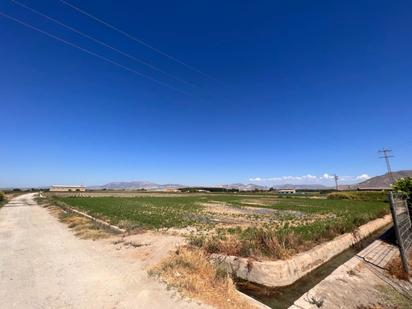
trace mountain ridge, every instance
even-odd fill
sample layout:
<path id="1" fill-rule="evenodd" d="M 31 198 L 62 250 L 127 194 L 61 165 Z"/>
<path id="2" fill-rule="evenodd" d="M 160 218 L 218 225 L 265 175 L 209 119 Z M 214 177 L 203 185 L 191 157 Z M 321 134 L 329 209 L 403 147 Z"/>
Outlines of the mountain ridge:
<path id="1" fill-rule="evenodd" d="M 200 186 L 190 186 L 186 185 L 169 183 L 170 184 L 159 184 L 148 181 L 119 181 L 117 182 L 110 182 L 104 185 L 90 186 L 86 188 L 91 189 L 95 189 L 100 190 L 104 189 L 115 190 L 134 190 L 143 189 L 148 190 L 177 189 L 191 187 L 210 187 L 230 189 L 237 189 L 242 191 L 263 190 L 269 190 L 270 188 L 279 189 L 322 190 L 333 189 L 335 186 L 328 186 L 320 184 L 284 184 L 268 186 L 250 183 L 246 184 L 240 183 L 224 184 Z M 369 188 L 374 189 L 380 189 L 390 188 L 390 184 L 392 183 L 390 176 L 386 173 L 386 174 L 373 177 L 365 181 L 356 184 L 346 185 L 343 184 L 338 187 L 343 190 L 348 190 L 365 189 Z M 412 177 L 412 170 L 399 170 L 392 173 L 395 180 L 404 177 Z"/>
<path id="2" fill-rule="evenodd" d="M 153 182 L 147 181 L 120 181 L 116 182 L 110 182 L 106 184 L 102 185 L 87 186 L 88 189 L 100 190 L 104 189 L 111 190 L 137 190 L 142 189 L 149 190 L 172 189 L 178 189 L 188 187 L 201 187 L 199 186 L 190 186 L 178 184 L 158 184 Z M 256 190 L 269 190 L 270 188 L 281 189 L 328 189 L 329 187 L 319 184 L 286 184 L 270 186 L 267 186 L 250 183 L 246 184 L 240 183 L 233 183 L 231 184 L 225 184 L 201 186 L 202 187 L 212 187 L 230 189 L 237 189 L 243 191 Z"/>
<path id="3" fill-rule="evenodd" d="M 365 189 L 369 188 L 374 189 L 388 189 L 392 183 L 393 182 L 389 174 L 387 173 L 382 175 L 376 176 L 364 181 L 357 184 L 349 185 L 345 186 L 348 189 Z M 396 171 L 392 172 L 393 177 L 395 180 L 406 177 L 412 177 L 412 170 L 398 170 L 400 171 Z"/>

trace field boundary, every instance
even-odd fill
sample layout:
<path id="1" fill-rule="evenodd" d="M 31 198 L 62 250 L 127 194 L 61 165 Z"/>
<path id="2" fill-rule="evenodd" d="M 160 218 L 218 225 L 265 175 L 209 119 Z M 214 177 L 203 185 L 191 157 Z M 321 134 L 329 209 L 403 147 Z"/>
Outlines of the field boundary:
<path id="1" fill-rule="evenodd" d="M 75 213 L 90 219 L 98 224 L 102 225 L 113 230 L 117 232 L 124 233 L 128 232 L 127 231 L 115 225 L 110 224 L 110 223 L 92 216 L 88 214 L 75 209 L 71 207 L 64 205 L 66 206 L 59 205 L 61 202 L 53 204 L 56 205 L 56 206 L 70 212 L 74 212 Z"/>
<path id="2" fill-rule="evenodd" d="M 351 233 L 345 233 L 328 242 L 319 245 L 305 252 L 300 253 L 286 260 L 266 261 L 255 261 L 249 258 L 245 258 L 234 256 L 230 256 L 219 254 L 212 254 L 211 258 L 215 263 L 225 267 L 226 270 L 239 278 L 270 287 L 278 287 L 291 285 L 299 279 L 321 265 L 366 237 L 391 223 L 392 219 L 391 215 L 387 215 L 382 218 L 375 219 L 361 226 Z"/>

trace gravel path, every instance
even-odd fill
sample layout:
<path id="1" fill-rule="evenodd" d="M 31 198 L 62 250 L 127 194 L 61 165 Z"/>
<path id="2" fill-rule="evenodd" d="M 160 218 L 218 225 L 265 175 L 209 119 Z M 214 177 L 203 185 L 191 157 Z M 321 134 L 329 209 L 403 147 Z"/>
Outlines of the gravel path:
<path id="1" fill-rule="evenodd" d="M 98 241 L 83 240 L 76 238 L 68 228 L 49 214 L 47 210 L 37 205 L 33 199 L 34 194 L 26 194 L 15 198 L 0 210 L 0 308 L 139 308 L 201 308 L 196 303 L 183 300 L 154 279 L 148 277 L 146 272 L 143 268 L 142 262 L 127 260 L 116 257 L 115 250 L 103 245 Z"/>

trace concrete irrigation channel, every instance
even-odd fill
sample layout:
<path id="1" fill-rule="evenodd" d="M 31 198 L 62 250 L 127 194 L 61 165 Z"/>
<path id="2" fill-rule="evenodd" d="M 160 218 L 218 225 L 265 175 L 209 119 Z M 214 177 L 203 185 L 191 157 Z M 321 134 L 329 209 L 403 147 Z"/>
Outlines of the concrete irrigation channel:
<path id="1" fill-rule="evenodd" d="M 334 240 L 321 244 L 306 252 L 301 253 L 287 260 L 267 261 L 251 261 L 246 258 L 241 258 L 233 256 L 213 255 L 213 260 L 224 267 L 238 278 L 238 284 L 241 291 L 268 305 L 273 308 L 286 308 L 294 303 L 294 301 L 333 271 L 335 269 L 359 252 L 360 248 L 370 243 L 378 237 L 392 222 L 391 216 L 388 215 L 382 218 L 376 219 L 360 227 L 353 233 L 347 233 L 335 238 Z M 355 246 L 360 243 L 361 245 Z"/>
<path id="2" fill-rule="evenodd" d="M 287 260 L 265 261 L 252 261 L 247 258 L 243 258 L 235 256 L 227 256 L 219 254 L 212 255 L 212 259 L 218 264 L 226 268 L 227 271 L 239 278 L 268 287 L 278 287 L 291 285 L 296 281 L 342 252 L 373 233 L 391 223 L 392 220 L 390 215 L 386 215 L 385 217 L 376 219 L 361 226 L 353 233 L 347 233 L 337 237 L 333 240 L 319 245 L 308 251 L 298 254 Z"/>
<path id="3" fill-rule="evenodd" d="M 237 286 L 240 291 L 250 296 L 271 308 L 287 308 L 293 305 L 295 301 L 301 298 L 310 290 L 327 277 L 340 266 L 344 264 L 359 253 L 364 248 L 368 246 L 376 240 L 380 235 L 385 233 L 390 227 L 390 225 L 383 228 L 363 239 L 356 245 L 345 250 L 306 275 L 289 286 L 270 288 L 261 285 L 255 284 L 245 280 L 238 279 Z"/>

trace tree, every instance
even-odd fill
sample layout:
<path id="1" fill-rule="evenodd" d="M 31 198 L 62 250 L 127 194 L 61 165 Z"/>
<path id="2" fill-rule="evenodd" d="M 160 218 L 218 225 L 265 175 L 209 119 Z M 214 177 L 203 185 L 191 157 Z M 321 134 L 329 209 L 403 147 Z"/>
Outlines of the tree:
<path id="1" fill-rule="evenodd" d="M 402 195 L 407 201 L 409 212 L 412 221 L 412 177 L 407 177 L 405 178 L 401 178 L 396 181 L 392 186 L 393 190 L 402 194 Z"/>
<path id="2" fill-rule="evenodd" d="M 392 187 L 394 191 L 402 194 L 402 195 L 410 200 L 412 197 L 412 177 L 407 177 L 405 178 L 401 178 L 396 181 L 392 186 Z"/>

